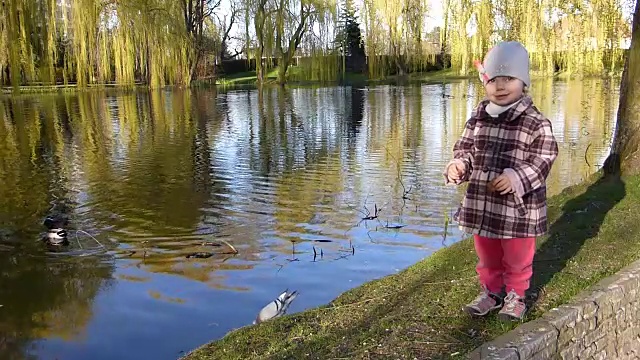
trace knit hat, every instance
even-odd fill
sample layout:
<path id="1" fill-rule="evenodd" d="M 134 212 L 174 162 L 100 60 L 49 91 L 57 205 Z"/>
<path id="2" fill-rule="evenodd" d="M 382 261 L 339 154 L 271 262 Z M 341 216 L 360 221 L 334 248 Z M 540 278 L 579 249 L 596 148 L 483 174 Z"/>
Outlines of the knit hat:
<path id="1" fill-rule="evenodd" d="M 524 82 L 525 86 L 530 86 L 529 65 L 530 65 L 528 52 L 522 44 L 516 41 L 507 41 L 498 44 L 487 52 L 483 65 L 476 60 L 475 64 L 480 73 L 480 77 L 484 85 L 488 81 L 499 76 L 508 76 L 519 79 Z"/>

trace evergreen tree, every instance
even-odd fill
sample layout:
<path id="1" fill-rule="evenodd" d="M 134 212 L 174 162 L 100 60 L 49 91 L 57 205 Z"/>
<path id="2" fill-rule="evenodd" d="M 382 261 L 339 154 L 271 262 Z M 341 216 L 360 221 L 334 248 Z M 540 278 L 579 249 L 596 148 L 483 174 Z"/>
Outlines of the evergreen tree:
<path id="1" fill-rule="evenodd" d="M 359 23 L 354 9 L 353 0 L 345 0 L 341 7 L 340 16 L 339 29 L 336 36 L 335 44 L 340 54 L 345 57 L 345 66 L 347 71 L 351 72 L 360 73 L 365 70 L 366 60 L 365 50 Z"/>

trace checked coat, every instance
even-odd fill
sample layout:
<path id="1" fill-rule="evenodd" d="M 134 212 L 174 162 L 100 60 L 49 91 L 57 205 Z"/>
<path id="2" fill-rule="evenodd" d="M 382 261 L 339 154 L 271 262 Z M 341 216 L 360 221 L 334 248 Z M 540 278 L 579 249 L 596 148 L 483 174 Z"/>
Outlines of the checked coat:
<path id="1" fill-rule="evenodd" d="M 546 179 L 558 152 L 558 146 L 553 135 L 550 121 L 539 112 L 532 102 L 530 97 L 525 95 L 518 103 L 496 117 L 491 116 L 484 110 L 489 100 L 483 100 L 473 112 L 466 124 L 462 136 L 453 146 L 454 158 L 447 167 L 454 163 L 464 164 L 465 175 L 454 184 L 468 183 L 465 196 L 454 218 L 464 232 L 492 238 L 523 238 L 540 236 L 547 231 Z M 502 195 L 498 192 L 490 192 L 487 187 L 488 183 L 502 173 L 507 175 L 514 189 L 513 193 Z M 445 171 L 446 183 L 450 183 Z"/>

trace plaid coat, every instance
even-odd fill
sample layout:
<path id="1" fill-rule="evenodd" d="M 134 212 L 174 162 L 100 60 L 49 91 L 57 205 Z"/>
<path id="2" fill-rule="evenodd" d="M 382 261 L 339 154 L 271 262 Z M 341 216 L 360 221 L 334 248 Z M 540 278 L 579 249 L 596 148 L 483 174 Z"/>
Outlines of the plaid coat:
<path id="1" fill-rule="evenodd" d="M 550 121 L 539 112 L 529 96 L 525 96 L 515 105 L 495 118 L 487 114 L 485 108 L 489 101 L 485 100 L 480 103 L 467 122 L 461 138 L 456 143 L 453 148 L 454 158 L 447 167 L 456 162 L 464 165 L 465 174 L 456 184 L 468 182 L 466 193 L 454 219 L 465 232 L 493 238 L 512 238 L 535 237 L 544 234 L 547 230 L 546 201 L 546 179 L 558 152 L 558 146 L 553 135 Z M 503 172 L 508 176 L 515 192 L 503 196 L 498 192 L 490 192 L 487 188 L 487 184 Z M 451 182 L 445 174 L 445 178 L 447 183 Z"/>

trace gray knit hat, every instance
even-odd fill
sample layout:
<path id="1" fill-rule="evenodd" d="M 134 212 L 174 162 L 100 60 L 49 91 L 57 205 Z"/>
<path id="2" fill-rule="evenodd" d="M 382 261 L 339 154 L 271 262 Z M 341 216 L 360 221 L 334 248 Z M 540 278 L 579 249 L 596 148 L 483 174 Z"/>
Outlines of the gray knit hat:
<path id="1" fill-rule="evenodd" d="M 488 76 L 483 79 L 483 74 L 481 69 L 481 78 L 484 82 L 498 76 L 510 76 L 522 80 L 526 86 L 530 86 L 529 65 L 530 65 L 528 52 L 520 42 L 514 41 L 509 41 L 505 42 L 501 42 L 487 52 L 484 60 L 483 67 L 484 73 Z"/>

